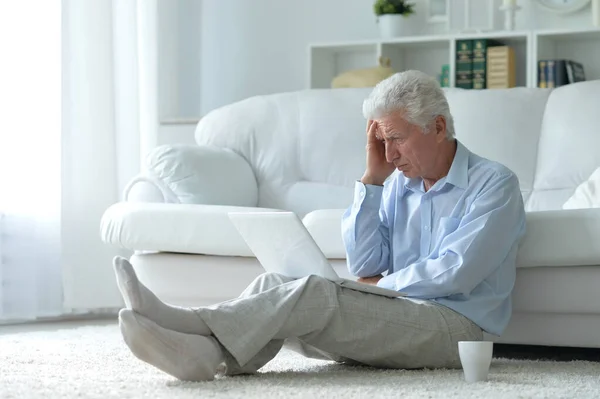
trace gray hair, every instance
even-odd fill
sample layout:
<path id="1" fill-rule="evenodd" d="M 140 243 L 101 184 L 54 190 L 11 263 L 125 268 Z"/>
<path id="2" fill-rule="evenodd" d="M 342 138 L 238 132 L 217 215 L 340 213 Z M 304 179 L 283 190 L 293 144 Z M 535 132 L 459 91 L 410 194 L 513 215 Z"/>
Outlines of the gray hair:
<path id="1" fill-rule="evenodd" d="M 446 119 L 446 136 L 449 141 L 455 136 L 454 123 L 446 97 L 438 82 L 430 76 L 422 72 L 414 70 L 409 70 L 404 72 L 397 73 L 378 83 L 363 104 L 363 114 L 366 119 L 376 119 L 395 111 L 401 110 L 405 113 L 404 118 L 407 122 L 425 129 L 439 114 Z"/>

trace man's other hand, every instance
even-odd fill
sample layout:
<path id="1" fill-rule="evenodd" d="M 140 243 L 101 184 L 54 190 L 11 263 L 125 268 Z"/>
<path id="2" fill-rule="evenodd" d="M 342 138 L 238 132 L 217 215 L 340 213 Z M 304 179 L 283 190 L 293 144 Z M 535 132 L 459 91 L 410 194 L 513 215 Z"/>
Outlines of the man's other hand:
<path id="1" fill-rule="evenodd" d="M 380 274 L 375 276 L 369 277 L 362 277 L 357 280 L 358 282 L 367 284 L 376 285 L 377 285 L 378 281 L 384 277 Z"/>

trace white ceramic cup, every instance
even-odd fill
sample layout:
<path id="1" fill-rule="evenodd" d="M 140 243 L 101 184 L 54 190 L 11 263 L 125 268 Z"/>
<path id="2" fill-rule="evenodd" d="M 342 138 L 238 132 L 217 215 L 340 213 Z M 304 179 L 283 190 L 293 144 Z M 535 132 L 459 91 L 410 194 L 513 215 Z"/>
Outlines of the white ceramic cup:
<path id="1" fill-rule="evenodd" d="M 464 373 L 465 380 L 468 382 L 475 382 L 487 380 L 493 352 L 493 342 L 489 341 L 459 341 L 458 344 L 459 354 Z"/>

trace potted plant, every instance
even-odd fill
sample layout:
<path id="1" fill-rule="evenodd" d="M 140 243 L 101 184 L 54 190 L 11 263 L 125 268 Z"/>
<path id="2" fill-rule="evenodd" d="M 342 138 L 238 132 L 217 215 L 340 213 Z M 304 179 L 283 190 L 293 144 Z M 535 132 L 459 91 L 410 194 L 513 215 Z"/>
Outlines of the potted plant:
<path id="1" fill-rule="evenodd" d="M 404 0 L 376 0 L 373 6 L 379 27 L 380 33 L 383 38 L 390 38 L 414 34 L 414 24 L 410 17 L 414 12 L 414 5 Z"/>

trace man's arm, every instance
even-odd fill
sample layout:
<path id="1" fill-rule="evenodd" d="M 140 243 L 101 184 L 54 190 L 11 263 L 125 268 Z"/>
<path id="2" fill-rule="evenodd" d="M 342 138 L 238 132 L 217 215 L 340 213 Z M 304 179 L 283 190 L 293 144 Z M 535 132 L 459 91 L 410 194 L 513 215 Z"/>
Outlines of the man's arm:
<path id="1" fill-rule="evenodd" d="M 355 185 L 355 192 L 353 204 L 345 212 L 342 219 L 342 235 L 346 251 L 348 269 L 351 274 L 360 277 L 368 277 L 376 275 L 388 270 L 389 262 L 389 230 L 385 213 L 381 208 L 381 200 L 384 186 L 365 184 L 358 181 Z"/>
<path id="2" fill-rule="evenodd" d="M 378 286 L 403 292 L 410 296 L 428 299 L 443 297 L 455 294 L 468 294 L 508 257 L 515 257 L 519 241 L 525 230 L 525 217 L 521 195 L 517 178 L 513 175 L 502 175 L 491 180 L 474 201 L 469 211 L 461 220 L 458 228 L 443 239 L 437 258 L 424 259 L 379 280 Z"/>

